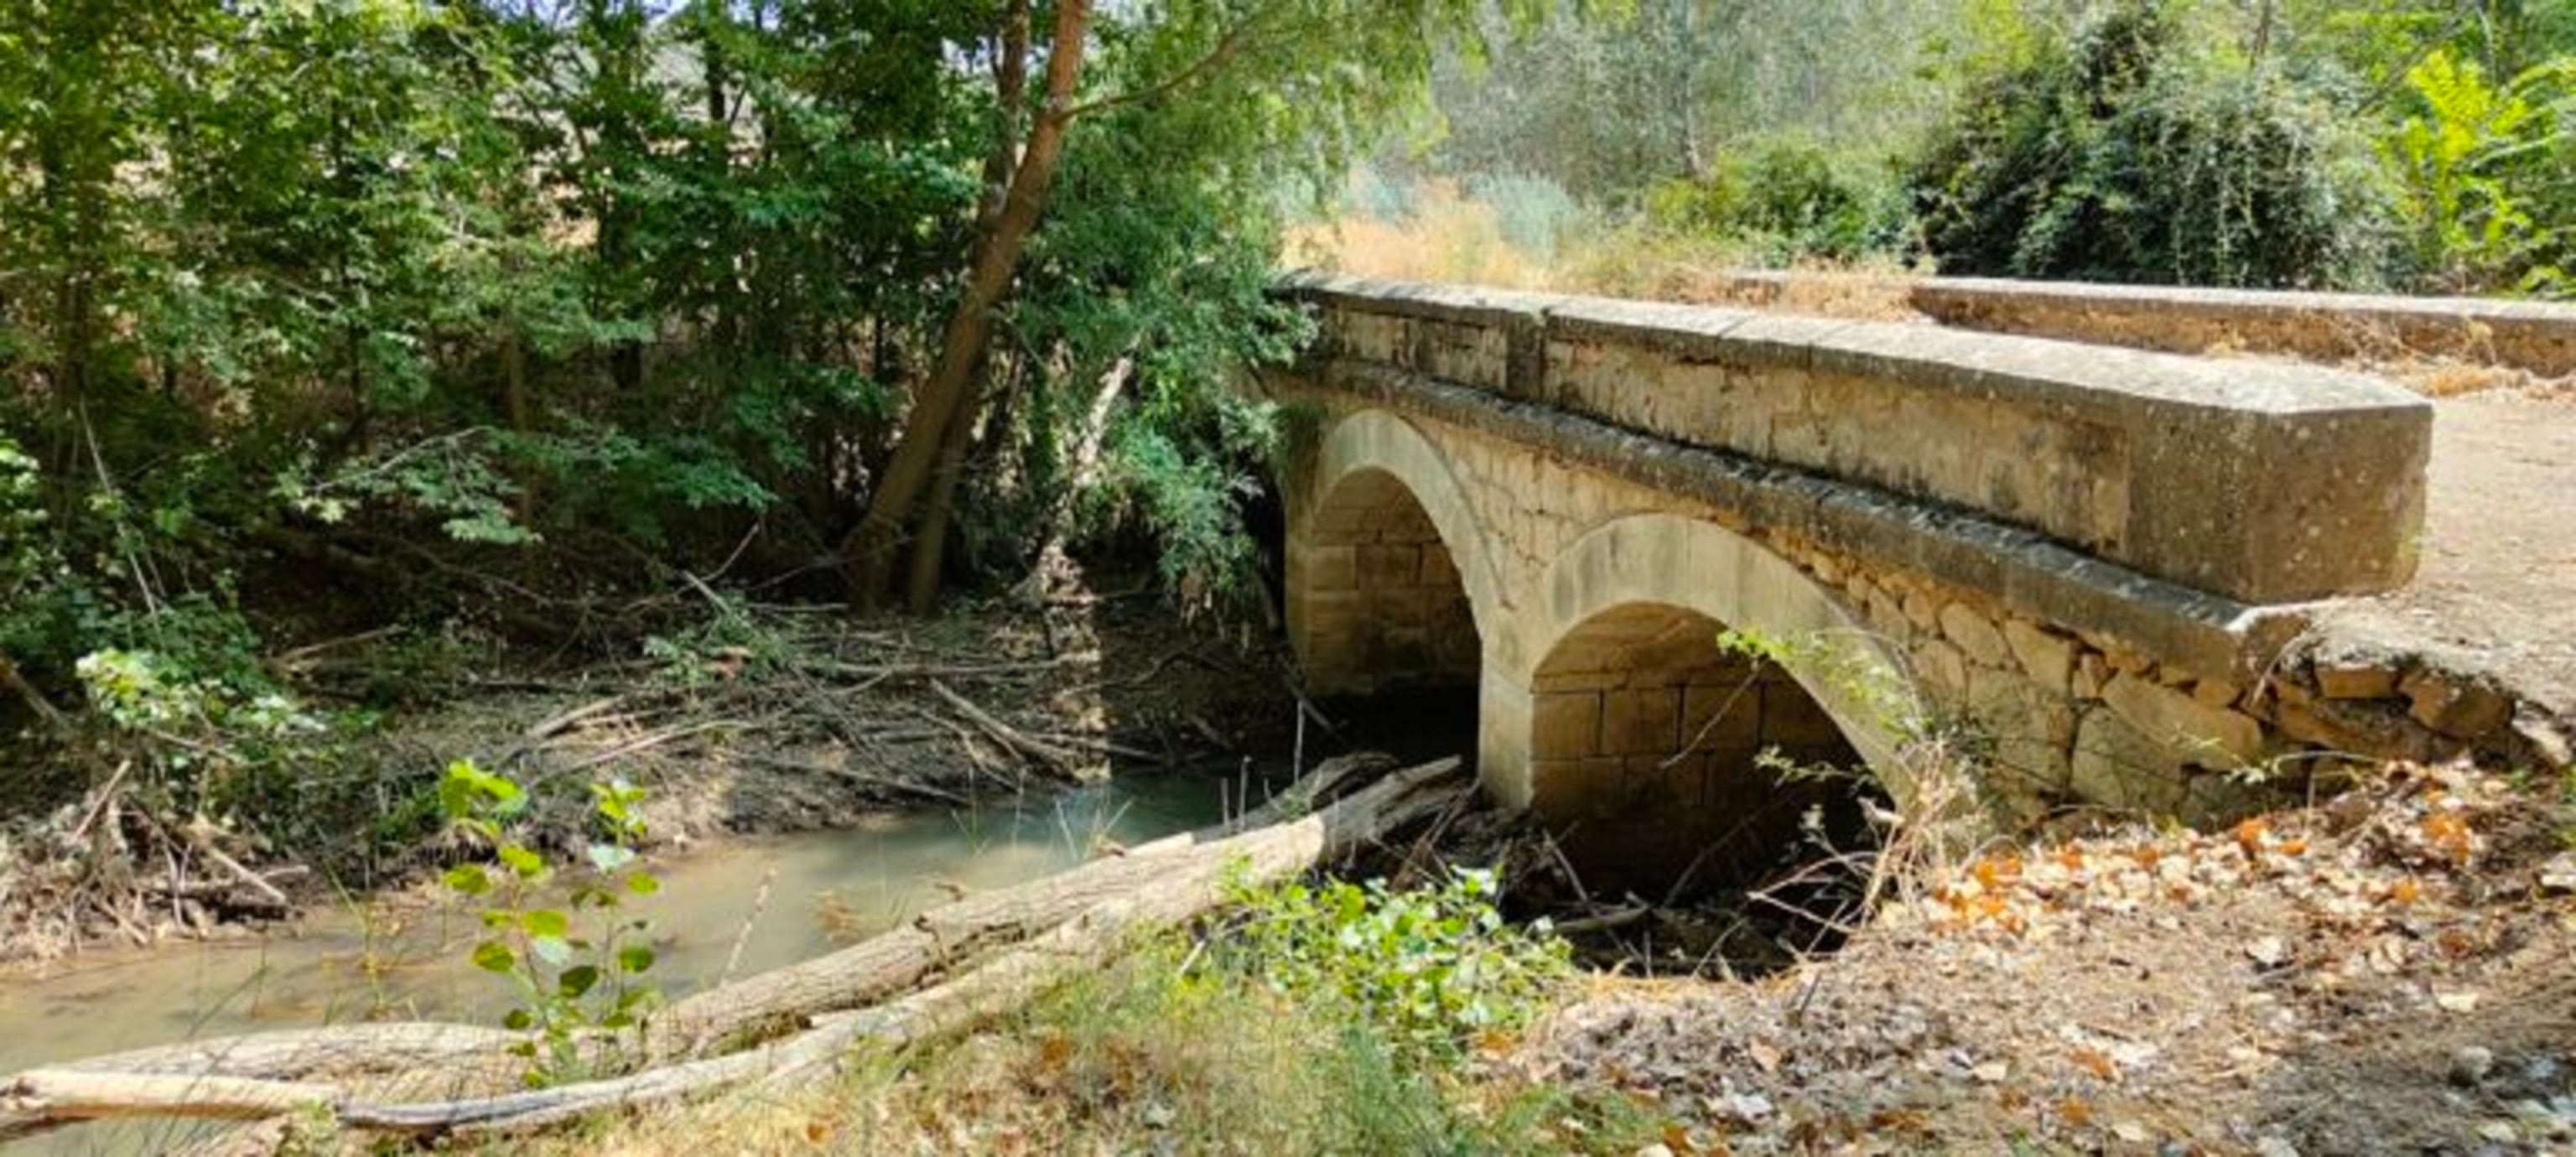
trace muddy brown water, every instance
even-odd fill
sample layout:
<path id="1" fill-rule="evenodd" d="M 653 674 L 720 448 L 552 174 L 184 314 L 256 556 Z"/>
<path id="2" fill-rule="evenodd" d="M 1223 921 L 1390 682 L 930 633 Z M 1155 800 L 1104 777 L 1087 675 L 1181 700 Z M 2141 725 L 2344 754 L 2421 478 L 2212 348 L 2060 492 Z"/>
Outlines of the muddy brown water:
<path id="1" fill-rule="evenodd" d="M 1130 774 L 1107 784 L 956 811 L 887 817 L 853 828 L 729 842 L 656 865 L 663 890 L 628 910 L 651 920 L 658 957 L 651 978 L 673 997 L 719 982 L 740 941 L 736 977 L 800 961 L 908 918 L 963 891 L 989 890 L 1037 878 L 1082 862 L 1103 839 L 1131 844 L 1222 819 L 1242 781 L 1209 773 Z M 497 1024 L 512 997 L 507 981 L 474 968 L 467 957 L 477 931 L 472 911 L 427 904 L 352 905 L 311 914 L 293 925 L 253 939 L 84 956 L 47 974 L 0 978 L 0 1074 L 105 1053 L 215 1036 L 377 1019 L 444 1019 Z M 199 1131 L 163 1124 L 86 1125 L 0 1148 L 5 1153 L 156 1153 Z"/>

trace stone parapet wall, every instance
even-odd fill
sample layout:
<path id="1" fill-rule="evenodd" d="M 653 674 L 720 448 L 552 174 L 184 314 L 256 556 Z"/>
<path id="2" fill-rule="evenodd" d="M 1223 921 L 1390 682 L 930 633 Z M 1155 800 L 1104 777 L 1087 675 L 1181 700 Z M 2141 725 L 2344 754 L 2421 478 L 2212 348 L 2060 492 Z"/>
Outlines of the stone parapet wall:
<path id="1" fill-rule="evenodd" d="M 2456 360 L 2519 370 L 2549 379 L 2576 375 L 2576 304 L 2494 299 L 2139 286 L 1976 278 L 1924 278 L 1802 273 L 1748 272 L 1726 275 L 1712 286 L 1721 300 L 1752 307 L 1797 309 L 1802 301 L 1860 299 L 1913 311 L 1943 324 L 1970 329 L 2196 354 L 2218 351 L 2287 355 L 2332 361 Z"/>
<path id="2" fill-rule="evenodd" d="M 1311 357 L 1386 367 L 1659 437 L 1970 510 L 2148 575 L 2256 604 L 2387 589 L 2412 574 L 2432 416 L 2426 402 L 2373 378 L 2303 367 L 2207 361 L 2014 337 L 1643 303 L 1342 280 L 1306 280 L 1289 289 L 1319 307 L 1321 332 Z"/>

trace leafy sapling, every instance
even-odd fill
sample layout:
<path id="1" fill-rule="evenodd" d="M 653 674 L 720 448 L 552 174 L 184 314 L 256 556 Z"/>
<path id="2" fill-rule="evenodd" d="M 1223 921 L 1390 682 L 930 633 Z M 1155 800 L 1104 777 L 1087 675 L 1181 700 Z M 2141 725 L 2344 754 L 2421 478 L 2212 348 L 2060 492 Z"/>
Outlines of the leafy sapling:
<path id="1" fill-rule="evenodd" d="M 508 777 L 484 771 L 469 759 L 450 764 L 440 786 L 440 806 L 448 821 L 492 849 L 491 862 L 461 864 L 446 871 L 443 883 L 457 895 L 479 905 L 484 936 L 471 951 L 476 966 L 514 982 L 521 1002 L 504 1018 L 507 1027 L 530 1035 L 513 1050 L 529 1061 L 527 1084 L 540 1086 L 580 1079 L 598 1071 L 659 1003 L 660 991 L 643 978 L 655 962 L 648 921 L 624 915 L 625 900 L 658 892 L 659 880 L 635 864 L 645 825 L 638 811 L 645 792 L 621 779 L 591 785 L 591 818 L 599 837 L 589 843 L 569 889 L 553 890 L 557 872 L 540 851 L 519 840 L 514 828 L 531 807 L 525 789 Z M 547 896 L 560 896 L 560 907 L 546 904 Z"/>

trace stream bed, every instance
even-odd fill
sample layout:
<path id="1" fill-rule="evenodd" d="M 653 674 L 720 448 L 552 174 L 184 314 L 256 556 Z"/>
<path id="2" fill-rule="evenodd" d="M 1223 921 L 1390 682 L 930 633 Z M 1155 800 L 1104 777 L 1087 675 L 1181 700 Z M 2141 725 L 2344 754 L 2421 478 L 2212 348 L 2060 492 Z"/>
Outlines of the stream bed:
<path id="1" fill-rule="evenodd" d="M 673 998 L 719 982 L 729 965 L 735 978 L 815 957 L 966 892 L 983 891 L 1038 878 L 1089 859 L 1104 840 L 1130 844 L 1210 824 L 1222 818 L 1240 783 L 1203 772 L 1127 773 L 1108 783 L 950 811 L 888 816 L 854 827 L 776 837 L 740 838 L 656 863 L 661 892 L 629 905 L 628 914 L 649 918 L 658 959 L 649 977 Z M 382 1019 L 440 1019 L 497 1024 L 514 994 L 507 981 L 475 968 L 467 957 L 479 931 L 472 909 L 425 903 L 363 904 L 353 901 L 250 938 L 89 955 L 59 964 L 51 975 L 0 978 L 0 1074 L 112 1052 L 237 1033 Z M 140 1152 L 161 1148 L 121 1127 L 83 1126 L 0 1149 L 11 1153 Z M 152 1139 L 171 1141 L 171 1126 L 160 1125 Z"/>

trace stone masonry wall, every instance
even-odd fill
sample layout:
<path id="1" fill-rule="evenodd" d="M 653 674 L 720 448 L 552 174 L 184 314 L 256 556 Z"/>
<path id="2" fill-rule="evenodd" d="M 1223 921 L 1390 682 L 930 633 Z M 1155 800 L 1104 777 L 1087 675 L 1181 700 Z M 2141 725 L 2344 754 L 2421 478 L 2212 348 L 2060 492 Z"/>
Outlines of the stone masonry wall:
<path id="1" fill-rule="evenodd" d="M 1531 764 L 1535 813 L 1561 833 L 1574 860 L 1601 880 L 1668 873 L 1708 848 L 1718 860 L 1703 866 L 1719 877 L 1753 866 L 1795 836 L 1800 813 L 1823 793 L 1812 787 L 1785 783 L 1757 761 L 1766 750 L 1802 765 L 1853 766 L 1858 759 L 1824 710 L 1781 668 L 1717 648 L 1719 625 L 1701 615 L 1639 605 L 1597 617 L 1559 645 L 1541 666 L 1534 683 Z M 1655 816 L 1650 826 L 1623 821 Z"/>
<path id="2" fill-rule="evenodd" d="M 1723 276 L 1709 286 L 1716 301 L 1755 308 L 1799 308 L 1802 304 L 1856 302 L 1899 316 L 1908 310 L 1955 327 L 2192 354 L 2216 352 L 2283 354 L 2322 360 L 2398 361 L 2448 359 L 2520 370 L 2546 379 L 2576 375 L 2576 305 L 2535 301 L 2043 282 L 1982 278 L 1918 278 L 1804 273 L 1744 272 Z"/>
<path id="3" fill-rule="evenodd" d="M 1301 662 L 1311 688 L 1325 695 L 1360 694 L 1411 688 L 1475 685 L 1480 649 L 1470 607 L 1448 551 L 1420 506 L 1391 475 L 1372 473 L 1352 479 L 1308 516 L 1302 533 L 1291 535 L 1288 614 L 1302 647 Z"/>
<path id="4" fill-rule="evenodd" d="M 2430 673 L 2274 659 L 2225 663 L 2160 655 L 2097 625 L 2056 620 L 2002 596 L 1817 543 L 1786 527 L 1757 525 L 1738 512 L 1561 460 L 1545 450 L 1417 415 L 1405 420 L 1433 442 L 1464 497 L 1508 599 L 1526 600 L 1551 562 L 1591 529 L 1632 514 L 1671 514 L 1723 526 L 1791 562 L 1890 646 L 1943 720 L 1947 733 L 1983 770 L 1983 793 L 2002 817 L 2031 821 L 2072 808 L 2106 808 L 2211 820 L 2242 814 L 2361 759 L 2437 759 L 2467 752 L 2551 764 L 2512 728 L 2513 705 L 2496 691 Z M 1767 780 L 1724 776 L 1744 749 L 1743 720 L 1731 719 L 1706 739 L 1708 759 L 1664 766 L 1678 746 L 1654 751 L 1670 718 L 1675 736 L 1713 711 L 1706 688 L 1744 679 L 1714 648 L 1716 624 L 1690 616 L 1670 638 L 1685 652 L 1660 652 L 1634 639 L 1606 650 L 1598 641 L 1544 656 L 1521 654 L 1531 639 L 1483 639 L 1486 661 L 1537 664 L 1530 746 L 1536 807 L 1599 830 L 1611 814 L 1658 816 L 1649 829 L 1618 828 L 1634 861 L 1668 864 L 1673 846 L 1714 838 L 1710 825 L 1760 809 Z M 1399 539 L 1421 545 L 1445 579 L 1448 554 L 1414 504 L 1388 502 L 1393 476 L 1367 475 L 1344 485 L 1334 507 L 1400 511 L 1370 519 L 1341 514 L 1293 533 L 1323 547 L 1291 574 L 1289 599 L 1336 614 L 1408 620 L 1421 604 L 1396 602 L 1381 611 L 1335 594 L 1344 574 L 1357 578 L 1357 538 L 1347 573 L 1336 560 L 1342 540 L 1400 526 Z M 1766 707 L 1798 714 L 1762 717 L 1762 743 L 1821 741 L 1832 728 L 1802 691 L 1775 671 L 1756 675 Z M 1462 678 L 1474 624 L 1462 599 L 1451 603 L 1440 679 Z M 1357 407 L 1318 390 L 1328 428 Z M 1359 674 L 1321 655 L 1325 677 L 1347 687 Z M 1609 640 L 1635 630 L 1595 622 Z M 1732 798 L 1730 788 L 1748 783 L 1755 797 Z M 1384 661 L 1358 650 L 1353 666 Z"/>
<path id="5" fill-rule="evenodd" d="M 1584 343 L 1583 310 L 1551 298 L 1467 295 L 1357 310 L 1326 300 L 1328 340 L 1296 371 L 1267 381 L 1272 395 L 1319 408 L 1325 441 L 1344 426 L 1371 432 L 1335 442 L 1344 475 L 1328 495 L 1290 487 L 1289 615 L 1311 678 L 1335 690 L 1483 676 L 1487 719 L 1502 718 L 1527 761 L 1526 799 L 1542 811 L 1651 859 L 1656 842 L 1702 843 L 1772 801 L 1764 777 L 1735 775 L 1762 744 L 1820 751 L 1836 727 L 1794 680 L 1728 663 L 1713 642 L 1720 625 L 1669 605 L 1613 606 L 1580 623 L 1537 610 L 1553 567 L 1599 530 L 1651 514 L 1676 527 L 1715 526 L 1781 561 L 1880 640 L 1936 714 L 1937 734 L 1973 760 L 1996 810 L 2024 820 L 2091 806 L 2212 820 L 2240 813 L 2356 760 L 2480 755 L 2564 766 L 2565 743 L 2516 725 L 2516 705 L 2494 689 L 2440 674 L 2299 653 L 2297 607 L 2250 604 L 2143 575 L 2078 547 L 2084 526 L 2105 541 L 2135 532 L 2138 469 L 2120 470 L 2119 446 L 2136 447 L 2136 422 L 2087 443 L 2082 409 L 1980 388 L 1971 345 L 1930 350 L 1960 377 L 1928 396 L 1879 405 L 1845 381 L 1857 372 L 1771 350 L 1755 371 L 1692 355 L 1700 335 L 1660 347 Z M 2274 471 L 2271 450 L 2221 439 L 2183 440 L 2263 481 L 2285 519 L 2303 502 L 2376 492 L 2378 476 L 2341 469 Z M 2331 421 L 2295 437 L 2314 464 L 2321 445 L 2368 451 Z M 2308 550 L 2356 550 L 2353 538 L 2290 519 Z M 1621 557 L 1698 558 L 1630 535 L 1631 555 L 1582 555 L 1615 571 Z M 1709 311 L 1681 311 L 1665 328 L 1733 327 Z M 2202 495 L 2210 519 L 2235 518 L 2236 499 Z M 1790 460 L 1784 469 L 1747 461 L 1737 441 Z M 1713 688 L 1752 687 L 1733 709 L 1719 710 Z M 2178 395 L 2208 407 L 2233 395 L 2189 387 Z M 1386 470 L 1349 470 L 1374 454 L 1406 459 Z M 2232 476 L 2223 462 L 2159 466 Z M 2003 523 L 2058 525 L 2046 541 Z M 1436 517 L 1406 494 L 1437 490 Z M 1622 313 L 1629 329 L 1664 324 Z M 1688 591 L 1692 574 L 1658 577 Z"/>

